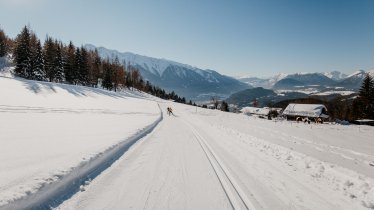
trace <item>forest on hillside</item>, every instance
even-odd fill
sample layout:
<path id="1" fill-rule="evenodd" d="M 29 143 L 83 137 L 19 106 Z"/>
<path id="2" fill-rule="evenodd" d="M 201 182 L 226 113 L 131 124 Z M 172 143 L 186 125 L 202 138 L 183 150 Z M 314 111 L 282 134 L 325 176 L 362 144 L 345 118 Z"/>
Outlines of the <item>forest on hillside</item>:
<path id="1" fill-rule="evenodd" d="M 101 58 L 96 50 L 87 50 L 83 47 L 77 47 L 71 41 L 67 44 L 48 36 L 42 44 L 34 31 L 29 27 L 25 26 L 14 40 L 9 38 L 4 31 L 0 28 L 0 57 L 10 57 L 15 67 L 14 74 L 25 79 L 86 86 L 93 87 L 101 87 L 110 90 L 117 91 L 124 88 L 134 88 L 164 99 L 169 99 L 181 103 L 186 103 L 186 99 L 177 95 L 174 91 L 168 93 L 164 90 L 143 79 L 138 69 L 130 65 L 125 66 L 121 64 L 118 59 Z M 193 104 L 190 100 L 188 104 Z"/>

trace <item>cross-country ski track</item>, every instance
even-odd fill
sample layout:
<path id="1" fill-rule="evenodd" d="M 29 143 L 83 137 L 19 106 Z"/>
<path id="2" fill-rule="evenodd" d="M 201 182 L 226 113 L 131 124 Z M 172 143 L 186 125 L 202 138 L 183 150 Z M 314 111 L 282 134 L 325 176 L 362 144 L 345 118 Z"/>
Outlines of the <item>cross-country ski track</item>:
<path id="1" fill-rule="evenodd" d="M 366 208 L 359 203 L 352 202 L 352 198 L 334 189 L 323 189 L 324 183 L 314 182 L 315 178 L 313 175 L 300 173 L 299 169 L 286 161 L 287 167 L 280 164 L 271 157 L 262 156 L 261 152 L 251 150 L 235 141 L 241 141 L 241 139 L 219 130 L 200 118 L 198 114 L 194 114 L 194 108 L 186 108 L 186 106 L 167 102 L 159 102 L 163 111 L 168 106 L 176 107 L 175 116 L 168 116 L 165 111 L 163 120 L 152 133 L 137 143 L 130 151 L 126 153 L 111 167 L 82 190 L 61 205 L 58 209 L 353 209 Z M 321 161 L 309 159 L 311 165 L 319 163 Z M 297 154 L 288 153 L 289 157 L 294 155 L 296 160 Z"/>
<path id="2" fill-rule="evenodd" d="M 185 105 L 163 100 L 135 91 L 127 91 L 116 93 L 99 89 L 6 78 L 0 78 L 0 84 L 14 91 L 0 92 L 0 97 L 9 99 L 0 103 L 0 197 L 0 209 L 129 209 L 290 209 L 374 209 L 374 128 L 367 126 L 345 126 L 329 124 L 318 125 L 269 120 Z M 173 107 L 174 115 L 167 115 L 166 108 Z M 41 128 L 49 128 L 41 133 Z M 24 131 L 16 132 L 16 128 Z M 15 94 L 19 97 L 9 97 Z"/>

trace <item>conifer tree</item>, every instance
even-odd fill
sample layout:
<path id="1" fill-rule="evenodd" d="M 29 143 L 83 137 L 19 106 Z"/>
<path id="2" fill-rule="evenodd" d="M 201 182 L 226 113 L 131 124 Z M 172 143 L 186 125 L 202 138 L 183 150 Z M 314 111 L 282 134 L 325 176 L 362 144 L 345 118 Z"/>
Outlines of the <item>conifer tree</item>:
<path id="1" fill-rule="evenodd" d="M 364 79 L 361 87 L 359 91 L 359 94 L 357 100 L 358 106 L 361 110 L 362 111 L 357 110 L 355 111 L 359 111 L 361 116 L 359 117 L 365 118 L 374 119 L 374 84 L 373 79 L 368 72 Z"/>
<path id="2" fill-rule="evenodd" d="M 78 69 L 79 69 L 79 83 L 82 85 L 88 85 L 89 83 L 88 75 L 89 71 L 88 58 L 88 54 L 85 48 L 81 47 L 81 58 Z"/>
<path id="3" fill-rule="evenodd" d="M 96 48 L 95 50 L 92 54 L 92 62 L 90 74 L 90 85 L 94 87 L 97 87 L 98 85 L 99 79 L 101 76 L 102 69 L 101 71 L 102 62 L 97 50 Z"/>
<path id="4" fill-rule="evenodd" d="M 52 38 L 47 36 L 47 37 L 44 44 L 44 54 L 45 66 L 45 70 L 47 78 L 50 82 L 53 82 L 55 80 L 56 70 L 55 66 L 56 54 L 55 44 Z"/>
<path id="5" fill-rule="evenodd" d="M 221 108 L 220 106 L 221 110 L 222 111 L 229 112 L 229 107 L 227 102 L 223 101 L 221 103 Z"/>
<path id="6" fill-rule="evenodd" d="M 72 76 L 73 84 L 80 84 L 80 70 L 82 59 L 80 48 L 76 48 L 75 55 L 75 59 L 73 69 Z"/>
<path id="7" fill-rule="evenodd" d="M 4 31 L 1 28 L 0 31 L 0 57 L 5 57 L 8 52 L 8 43 L 7 45 L 8 40 L 7 36 L 6 36 Z"/>
<path id="8" fill-rule="evenodd" d="M 31 68 L 30 68 L 32 71 L 30 72 L 31 76 L 30 75 L 29 79 L 33 79 L 33 72 L 32 72 L 35 66 L 36 64 L 36 59 L 35 61 L 36 56 L 36 52 L 38 39 L 35 33 L 31 32 L 30 37 L 30 59 L 31 57 L 30 62 Z"/>
<path id="9" fill-rule="evenodd" d="M 46 76 L 44 65 L 44 57 L 40 41 L 39 39 L 36 44 L 36 47 L 35 54 L 33 58 L 34 62 L 33 69 L 33 75 L 32 79 L 41 81 L 45 81 L 47 79 Z"/>
<path id="10" fill-rule="evenodd" d="M 64 82 L 65 80 L 64 68 L 64 64 L 62 54 L 62 44 L 60 43 L 55 43 L 56 49 L 56 56 L 54 60 L 54 64 L 53 64 L 55 71 L 54 69 L 55 74 L 54 77 L 54 81 L 59 82 Z"/>
<path id="11" fill-rule="evenodd" d="M 25 26 L 21 32 L 17 37 L 17 43 L 14 54 L 16 63 L 15 74 L 20 77 L 29 78 L 29 75 L 28 75 L 31 70 L 31 62 L 30 41 L 30 32 L 29 28 Z"/>
<path id="12" fill-rule="evenodd" d="M 70 42 L 65 53 L 65 64 L 64 62 L 65 78 L 66 82 L 70 84 L 74 84 L 74 75 L 75 71 L 78 71 L 75 68 L 75 47 L 71 41 Z"/>
<path id="13" fill-rule="evenodd" d="M 108 90 L 112 90 L 113 88 L 112 73 L 112 69 L 110 64 L 108 60 L 103 63 L 103 68 L 104 74 L 103 76 L 102 87 L 108 89 Z"/>

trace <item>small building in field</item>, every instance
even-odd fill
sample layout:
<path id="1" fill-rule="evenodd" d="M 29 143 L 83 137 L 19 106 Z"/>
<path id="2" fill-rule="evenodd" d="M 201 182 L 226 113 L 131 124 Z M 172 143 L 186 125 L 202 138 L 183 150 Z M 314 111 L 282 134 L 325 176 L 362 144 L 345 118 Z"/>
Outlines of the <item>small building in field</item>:
<path id="1" fill-rule="evenodd" d="M 255 107 L 244 107 L 239 111 L 247 115 L 253 115 L 264 116 L 268 116 L 271 111 L 276 111 L 278 113 L 283 109 L 279 108 L 275 108 L 265 107 L 261 108 Z"/>
<path id="2" fill-rule="evenodd" d="M 329 117 L 327 113 L 327 108 L 322 104 L 298 104 L 290 103 L 283 112 L 282 114 L 288 118 L 286 119 L 295 119 L 299 117 L 305 117 L 315 119 L 326 119 Z"/>

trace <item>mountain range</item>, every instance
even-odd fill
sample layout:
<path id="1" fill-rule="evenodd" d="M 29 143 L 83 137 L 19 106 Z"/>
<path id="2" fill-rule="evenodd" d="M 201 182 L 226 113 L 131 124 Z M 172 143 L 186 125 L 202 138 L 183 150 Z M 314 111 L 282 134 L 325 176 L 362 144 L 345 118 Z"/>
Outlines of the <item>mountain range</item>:
<path id="1" fill-rule="evenodd" d="M 120 52 L 102 47 L 98 47 L 88 44 L 84 48 L 91 50 L 97 49 L 99 54 L 103 58 L 113 59 L 117 57 L 124 66 L 132 65 L 139 70 L 144 79 L 168 91 L 173 91 L 182 96 L 195 101 L 205 101 L 210 100 L 212 96 L 224 99 L 235 93 L 255 87 L 260 87 L 274 90 L 277 94 L 286 92 L 286 96 L 300 96 L 300 94 L 292 94 L 289 92 L 296 92 L 306 94 L 339 94 L 339 92 L 346 95 L 357 91 L 360 87 L 363 79 L 368 72 L 374 77 L 374 71 L 369 71 L 359 70 L 350 75 L 347 75 L 338 71 L 319 73 L 299 73 L 289 74 L 281 73 L 267 78 L 251 77 L 248 76 L 235 78 L 221 74 L 213 70 L 208 69 L 204 70 L 199 68 L 169 60 L 149 57 L 128 52 Z"/>
<path id="2" fill-rule="evenodd" d="M 246 83 L 254 87 L 260 87 L 277 90 L 300 90 L 309 89 L 313 88 L 317 90 L 336 88 L 347 90 L 357 91 L 361 85 L 363 79 L 367 73 L 374 75 L 374 71 L 369 71 L 359 70 L 350 75 L 347 75 L 337 71 L 328 72 L 324 73 L 312 73 L 278 74 L 271 77 L 266 78 L 250 77 L 239 77 L 238 80 Z"/>
<path id="3" fill-rule="evenodd" d="M 122 64 L 135 66 L 140 72 L 144 79 L 168 91 L 175 91 L 177 94 L 196 101 L 204 101 L 209 100 L 213 96 L 220 98 L 225 98 L 234 93 L 252 87 L 252 86 L 231 77 L 223 75 L 213 70 L 204 70 L 199 68 L 184 64 L 168 60 L 149 57 L 128 52 L 121 53 L 115 50 L 112 50 L 87 44 L 84 48 L 91 50 L 97 49 L 100 57 L 114 59 L 116 56 Z"/>

